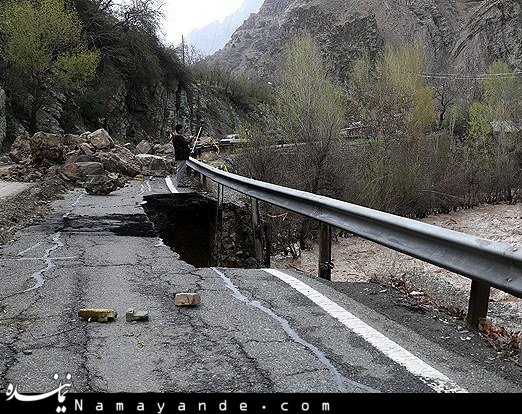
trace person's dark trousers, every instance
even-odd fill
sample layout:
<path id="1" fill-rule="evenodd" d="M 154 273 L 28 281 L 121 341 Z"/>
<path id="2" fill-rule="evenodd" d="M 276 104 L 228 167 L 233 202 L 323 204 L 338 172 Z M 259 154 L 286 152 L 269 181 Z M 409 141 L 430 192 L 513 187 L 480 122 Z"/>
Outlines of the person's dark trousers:
<path id="1" fill-rule="evenodd" d="M 186 160 L 178 160 L 176 161 L 177 169 L 176 178 L 177 186 L 180 187 L 184 187 L 189 186 L 190 183 L 188 182 L 187 173 Z"/>

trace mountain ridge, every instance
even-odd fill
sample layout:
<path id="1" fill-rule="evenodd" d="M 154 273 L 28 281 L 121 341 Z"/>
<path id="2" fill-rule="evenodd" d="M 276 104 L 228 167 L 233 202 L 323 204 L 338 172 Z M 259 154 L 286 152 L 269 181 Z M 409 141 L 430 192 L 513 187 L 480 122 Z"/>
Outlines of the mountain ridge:
<path id="1" fill-rule="evenodd" d="M 310 32 L 317 40 L 324 56 L 340 77 L 344 78 L 352 62 L 366 49 L 372 54 L 380 50 L 385 43 L 400 44 L 418 42 L 422 45 L 427 64 L 426 70 L 437 71 L 477 72 L 485 70 L 492 61 L 500 58 L 516 69 L 522 69 L 522 1 L 512 0 L 390 0 L 266 0 L 259 12 L 246 20 L 236 31 L 225 47 L 212 56 L 211 60 L 234 74 L 273 79 L 281 60 L 285 46 L 291 37 L 303 30 Z"/>
<path id="2" fill-rule="evenodd" d="M 265 0 L 245 0 L 238 10 L 221 21 L 216 21 L 207 25 L 202 28 L 193 30 L 187 37 L 187 42 L 197 48 L 203 55 L 210 55 L 221 49 L 228 41 L 237 28 L 253 13 L 257 13 Z"/>

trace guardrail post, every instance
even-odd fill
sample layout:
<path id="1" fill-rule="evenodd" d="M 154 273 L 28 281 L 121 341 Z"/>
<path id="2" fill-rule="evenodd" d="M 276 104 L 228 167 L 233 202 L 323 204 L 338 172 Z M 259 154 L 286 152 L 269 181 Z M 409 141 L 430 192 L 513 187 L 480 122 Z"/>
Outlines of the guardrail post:
<path id="1" fill-rule="evenodd" d="M 333 264 L 331 260 L 331 228 L 328 224 L 321 222 L 320 225 L 319 250 L 319 262 L 318 271 L 319 277 L 324 279 L 331 280 L 331 271 L 333 267 Z"/>
<path id="2" fill-rule="evenodd" d="M 263 222 L 264 238 L 265 246 L 265 250 L 264 265 L 266 268 L 270 268 L 271 264 L 271 234 L 270 227 L 269 223 L 265 220 Z"/>
<path id="3" fill-rule="evenodd" d="M 252 205 L 252 220 L 254 233 L 255 253 L 255 258 L 259 266 L 263 263 L 263 228 L 260 217 L 259 207 L 259 203 L 257 199 L 251 197 Z"/>
<path id="4" fill-rule="evenodd" d="M 519 335 L 519 346 L 520 350 L 519 357 L 519 364 L 522 365 L 522 331 Z"/>
<path id="5" fill-rule="evenodd" d="M 480 319 L 487 317 L 488 306 L 489 302 L 490 286 L 486 283 L 480 281 L 472 280 L 468 310 L 467 316 L 466 320 L 471 327 L 478 329 L 479 325 Z"/>
<path id="6" fill-rule="evenodd" d="M 216 216 L 215 231 L 214 247 L 216 252 L 215 257 L 218 265 L 220 264 L 221 244 L 222 239 L 223 219 L 223 186 L 220 184 L 218 184 Z"/>

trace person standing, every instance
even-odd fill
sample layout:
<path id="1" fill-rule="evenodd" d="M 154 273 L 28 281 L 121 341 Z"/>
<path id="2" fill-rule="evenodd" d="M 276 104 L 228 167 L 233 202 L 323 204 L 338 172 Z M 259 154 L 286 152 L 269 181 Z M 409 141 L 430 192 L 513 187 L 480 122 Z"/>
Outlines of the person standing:
<path id="1" fill-rule="evenodd" d="M 186 163 L 189 159 L 190 155 L 190 140 L 183 135 L 184 131 L 184 127 L 178 123 L 175 128 L 175 133 L 172 137 L 177 168 L 176 179 L 177 183 L 177 187 L 188 187 L 189 185 L 186 168 Z"/>

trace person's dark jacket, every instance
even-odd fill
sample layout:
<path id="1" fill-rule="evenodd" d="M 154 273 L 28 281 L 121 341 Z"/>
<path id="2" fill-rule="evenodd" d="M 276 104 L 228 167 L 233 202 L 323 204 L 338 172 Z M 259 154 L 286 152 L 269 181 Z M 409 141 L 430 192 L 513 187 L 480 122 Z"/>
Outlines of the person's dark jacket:
<path id="1" fill-rule="evenodd" d="M 173 143 L 175 156 L 175 160 L 179 161 L 188 160 L 190 156 L 190 151 L 189 140 L 182 135 L 176 133 L 173 137 Z"/>

